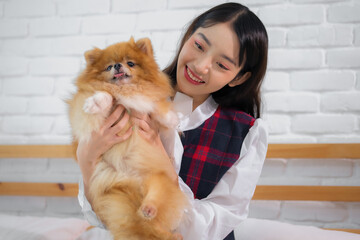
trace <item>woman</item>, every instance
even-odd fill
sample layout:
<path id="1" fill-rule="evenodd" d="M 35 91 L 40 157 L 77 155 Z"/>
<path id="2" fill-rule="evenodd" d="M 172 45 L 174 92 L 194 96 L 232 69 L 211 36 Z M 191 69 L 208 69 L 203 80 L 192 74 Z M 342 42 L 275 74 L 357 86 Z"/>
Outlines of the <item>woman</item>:
<path id="1" fill-rule="evenodd" d="M 91 224 L 100 225 L 85 196 L 91 175 L 96 164 L 104 153 L 114 144 L 124 141 L 131 135 L 131 130 L 121 137 L 116 135 L 131 118 L 139 126 L 141 135 L 168 154 L 174 161 L 174 166 L 170 165 L 170 161 L 163 163 L 169 165 L 183 192 L 188 196 L 191 206 L 185 214 L 185 219 L 178 229 L 185 239 L 234 239 L 233 229 L 247 217 L 249 205 L 259 177 L 267 149 L 267 132 L 263 121 L 259 118 L 261 107 L 260 88 L 267 66 L 268 39 L 264 25 L 248 8 L 236 3 L 226 3 L 215 7 L 198 16 L 189 27 L 182 40 L 176 56 L 170 65 L 164 70 L 171 78 L 177 93 L 173 101 L 180 120 L 178 128 L 182 135 L 160 135 L 149 116 L 138 114 L 129 116 L 121 105 L 110 115 L 101 129 L 93 133 L 89 142 L 80 142 L 77 153 L 79 163 L 83 176 L 84 186 L 80 186 L 79 199 L 84 212 Z M 125 113 L 119 122 L 113 126 L 124 111 Z"/>

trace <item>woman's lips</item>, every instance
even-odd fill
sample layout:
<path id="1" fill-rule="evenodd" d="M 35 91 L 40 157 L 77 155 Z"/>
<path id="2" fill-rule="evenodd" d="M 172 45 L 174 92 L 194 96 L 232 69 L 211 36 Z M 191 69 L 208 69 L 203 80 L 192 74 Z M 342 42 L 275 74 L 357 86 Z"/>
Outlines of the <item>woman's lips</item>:
<path id="1" fill-rule="evenodd" d="M 196 77 L 194 73 L 187 67 L 189 66 L 185 66 L 184 73 L 185 78 L 191 83 L 195 85 L 200 85 L 204 83 L 205 83 L 205 82 Z"/>

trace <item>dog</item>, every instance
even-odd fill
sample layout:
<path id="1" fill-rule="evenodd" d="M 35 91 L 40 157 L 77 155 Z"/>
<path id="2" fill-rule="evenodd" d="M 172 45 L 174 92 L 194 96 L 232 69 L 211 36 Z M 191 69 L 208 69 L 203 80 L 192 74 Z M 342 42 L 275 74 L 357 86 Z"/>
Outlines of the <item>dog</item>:
<path id="1" fill-rule="evenodd" d="M 176 183 L 170 179 L 169 170 L 163 166 L 164 154 L 139 135 L 138 129 L 135 124 L 132 135 L 123 142 L 116 144 L 102 156 L 101 161 L 97 164 L 89 185 L 89 199 L 96 214 L 116 240 L 124 239 L 129 240 L 152 239 L 175 240 L 182 239 L 181 234 L 174 232 L 180 223 L 187 204 L 187 199 Z M 172 108 L 170 98 L 174 93 L 169 78 L 161 72 L 154 58 L 151 42 L 147 37 L 136 41 L 132 38 L 127 42 L 122 42 L 111 45 L 104 49 L 95 48 L 85 52 L 86 68 L 78 77 L 76 81 L 77 91 L 68 102 L 69 108 L 69 117 L 75 144 L 80 141 L 88 141 L 93 131 L 99 130 L 105 120 L 118 104 L 122 104 L 130 113 L 134 111 L 149 114 L 162 129 L 173 129 L 177 123 L 177 118 Z M 117 134 L 122 134 L 132 126 L 129 122 L 122 132 Z"/>

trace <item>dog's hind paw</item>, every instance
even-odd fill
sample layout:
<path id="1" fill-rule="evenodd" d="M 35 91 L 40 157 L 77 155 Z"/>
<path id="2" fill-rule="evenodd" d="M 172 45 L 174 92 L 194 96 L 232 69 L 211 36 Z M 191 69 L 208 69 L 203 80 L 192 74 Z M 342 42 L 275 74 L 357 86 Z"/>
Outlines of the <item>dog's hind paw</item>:
<path id="1" fill-rule="evenodd" d="M 94 95 L 86 99 L 84 104 L 83 109 L 86 113 L 94 114 L 103 113 L 107 113 L 107 111 L 111 109 L 113 99 L 111 95 L 109 93 L 105 92 L 96 92 Z"/>
<path id="2" fill-rule="evenodd" d="M 157 214 L 157 208 L 155 206 L 148 204 L 145 205 L 140 208 L 140 209 L 143 217 L 149 220 L 153 219 Z"/>

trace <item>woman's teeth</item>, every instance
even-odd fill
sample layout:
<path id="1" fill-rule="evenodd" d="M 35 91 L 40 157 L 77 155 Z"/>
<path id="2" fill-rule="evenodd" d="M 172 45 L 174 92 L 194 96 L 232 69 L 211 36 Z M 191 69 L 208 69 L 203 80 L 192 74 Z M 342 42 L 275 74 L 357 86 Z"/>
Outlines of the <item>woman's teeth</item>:
<path id="1" fill-rule="evenodd" d="M 204 83 L 204 81 L 202 81 L 193 76 L 194 75 L 190 72 L 189 68 L 187 68 L 187 72 L 191 79 L 199 83 Z"/>

